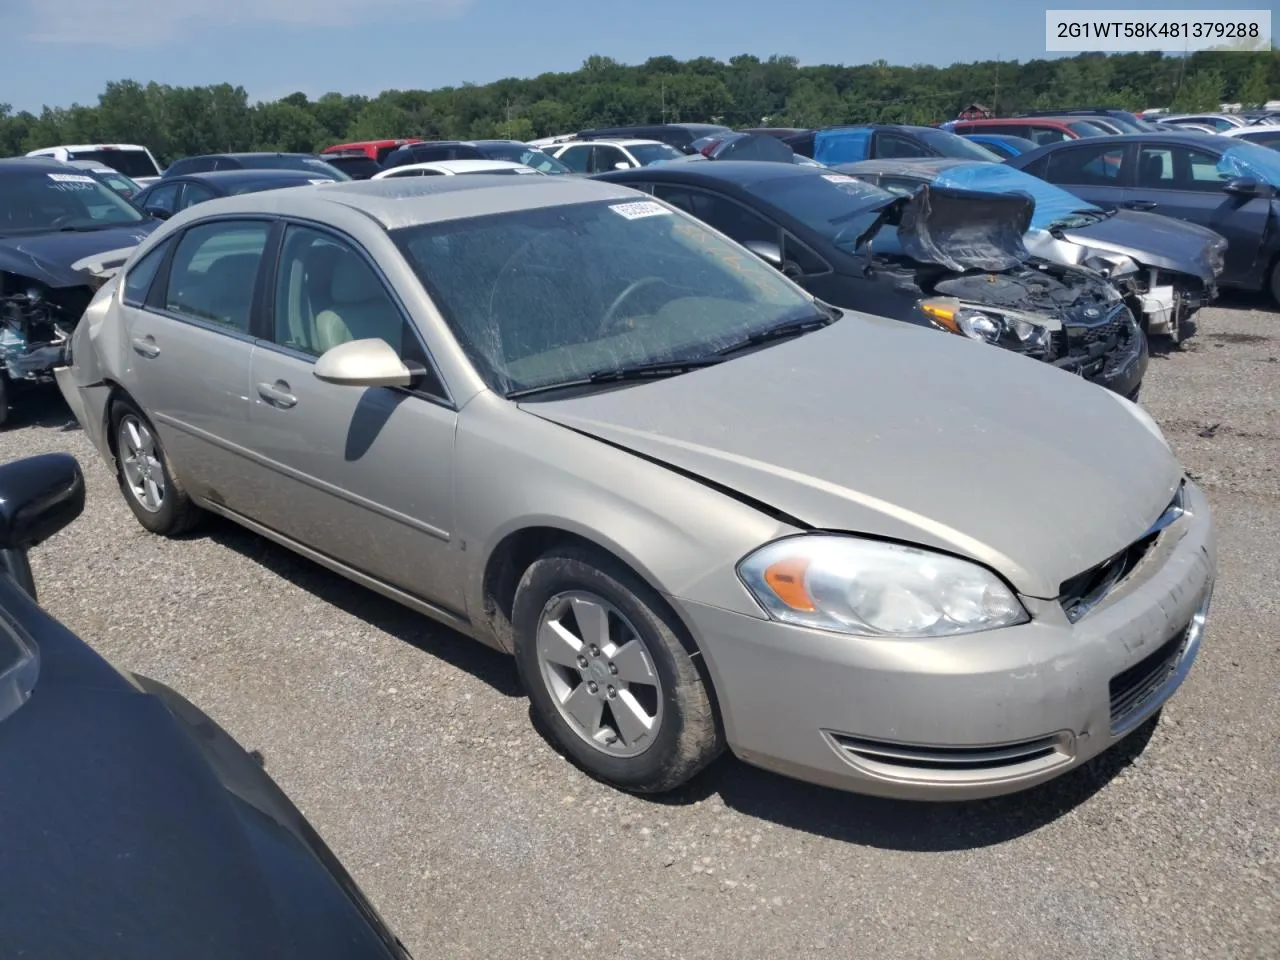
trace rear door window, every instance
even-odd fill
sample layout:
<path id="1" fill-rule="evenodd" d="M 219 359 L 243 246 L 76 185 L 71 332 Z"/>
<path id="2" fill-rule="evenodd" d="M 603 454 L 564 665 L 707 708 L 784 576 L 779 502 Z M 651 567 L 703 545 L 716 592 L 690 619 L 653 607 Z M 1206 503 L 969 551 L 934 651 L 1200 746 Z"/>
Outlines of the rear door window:
<path id="1" fill-rule="evenodd" d="M 165 310 L 178 316 L 211 324 L 241 333 L 248 334 L 259 269 L 271 226 L 268 221 L 218 221 L 193 226 L 184 233 L 174 253 L 164 300 Z"/>

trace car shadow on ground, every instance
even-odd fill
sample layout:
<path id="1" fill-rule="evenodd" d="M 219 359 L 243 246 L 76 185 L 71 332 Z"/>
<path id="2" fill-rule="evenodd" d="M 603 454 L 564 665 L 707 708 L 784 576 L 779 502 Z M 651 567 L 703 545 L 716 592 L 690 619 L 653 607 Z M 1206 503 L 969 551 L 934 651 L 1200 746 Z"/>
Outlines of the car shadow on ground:
<path id="1" fill-rule="evenodd" d="M 211 515 L 193 536 L 207 538 L 237 553 L 322 600 L 408 644 L 478 678 L 505 697 L 523 697 L 513 659 L 355 583 L 228 520 Z"/>
<path id="2" fill-rule="evenodd" d="M 32 427 L 57 429 L 61 432 L 77 431 L 81 429 L 55 384 L 42 384 L 11 392 L 9 399 L 9 412 L 2 429 L 10 430 Z"/>

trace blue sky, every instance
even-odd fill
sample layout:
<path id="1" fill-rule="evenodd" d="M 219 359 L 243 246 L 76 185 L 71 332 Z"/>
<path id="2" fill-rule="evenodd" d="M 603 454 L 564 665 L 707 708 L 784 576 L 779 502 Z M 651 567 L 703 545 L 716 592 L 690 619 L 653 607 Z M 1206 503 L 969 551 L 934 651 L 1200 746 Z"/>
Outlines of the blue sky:
<path id="1" fill-rule="evenodd" d="M 245 86 L 252 99 L 273 99 L 299 89 L 313 97 L 331 90 L 372 95 L 389 88 L 422 89 L 576 69 L 587 55 L 602 54 L 632 64 L 665 53 L 676 57 L 789 54 L 806 64 L 871 62 L 946 64 L 997 57 L 1024 60 L 1044 56 L 1044 8 L 1107 8 L 1103 2 L 1032 4 L 1022 0 L 907 0 L 861 3 L 839 0 L 643 0 L 607 3 L 571 0 L 0 0 L 5 8 L 5 55 L 0 60 L 0 100 L 20 109 L 94 102 L 108 80 L 125 78 L 186 86 L 228 82 Z M 1263 4 L 1225 0 L 1164 0 L 1156 4 L 1128 1 L 1128 8 L 1267 8 Z"/>

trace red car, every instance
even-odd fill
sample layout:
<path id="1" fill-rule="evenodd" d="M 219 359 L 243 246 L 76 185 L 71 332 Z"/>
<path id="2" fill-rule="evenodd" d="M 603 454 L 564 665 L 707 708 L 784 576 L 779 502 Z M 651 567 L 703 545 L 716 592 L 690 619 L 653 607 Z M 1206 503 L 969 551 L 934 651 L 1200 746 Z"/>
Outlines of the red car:
<path id="1" fill-rule="evenodd" d="M 1084 119 L 1072 118 L 1020 117 L 1016 118 L 996 118 L 954 121 L 944 127 L 959 135 L 975 133 L 1003 134 L 1021 137 L 1041 145 L 1079 138 L 1108 135 L 1108 132 Z"/>
<path id="2" fill-rule="evenodd" d="M 422 142 L 421 138 L 405 138 L 401 139 L 388 139 L 357 142 L 335 145 L 325 148 L 321 155 L 359 151 L 363 152 L 370 158 L 381 164 L 392 151 L 404 145 Z"/>

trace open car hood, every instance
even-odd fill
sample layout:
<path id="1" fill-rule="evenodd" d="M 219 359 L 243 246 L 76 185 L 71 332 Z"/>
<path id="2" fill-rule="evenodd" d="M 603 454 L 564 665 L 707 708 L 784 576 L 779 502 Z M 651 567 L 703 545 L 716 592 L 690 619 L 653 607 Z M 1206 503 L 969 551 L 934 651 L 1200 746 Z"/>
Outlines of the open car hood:
<path id="1" fill-rule="evenodd" d="M 1030 256 L 1022 240 L 1034 211 L 1034 201 L 1029 195 L 1016 193 L 997 194 L 924 186 L 900 207 L 898 218 L 898 240 L 904 253 L 919 261 L 938 264 L 958 272 L 977 270 L 998 272 L 1014 268 Z"/>

